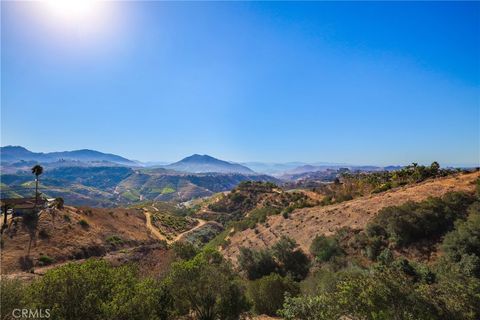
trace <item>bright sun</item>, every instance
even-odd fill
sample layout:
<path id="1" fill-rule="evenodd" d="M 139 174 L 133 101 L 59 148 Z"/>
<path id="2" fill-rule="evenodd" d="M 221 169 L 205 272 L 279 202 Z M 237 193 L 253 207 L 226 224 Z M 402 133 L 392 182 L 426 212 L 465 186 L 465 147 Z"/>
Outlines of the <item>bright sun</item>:
<path id="1" fill-rule="evenodd" d="M 78 41 L 78 43 L 90 43 L 99 39 L 106 40 L 113 34 L 118 31 L 119 16 L 113 1 L 89 0 L 42 0 L 37 3 L 40 3 L 44 9 L 46 21 L 58 35 L 65 35 L 71 40 Z"/>
<path id="2" fill-rule="evenodd" d="M 89 0 L 46 0 L 45 2 L 52 14 L 56 16 L 57 18 L 61 18 L 73 23 L 78 22 L 86 22 L 95 18 L 99 14 L 100 6 L 101 1 Z"/>

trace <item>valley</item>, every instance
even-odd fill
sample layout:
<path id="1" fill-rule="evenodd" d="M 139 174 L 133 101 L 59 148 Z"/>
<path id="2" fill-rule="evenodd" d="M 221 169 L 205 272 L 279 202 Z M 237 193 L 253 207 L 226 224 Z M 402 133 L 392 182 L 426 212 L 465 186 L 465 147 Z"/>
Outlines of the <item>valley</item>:
<path id="1" fill-rule="evenodd" d="M 238 306 L 239 313 L 254 319 L 335 319 L 356 314 L 357 305 L 343 304 L 342 309 L 336 309 L 334 301 L 355 293 L 341 289 L 344 284 L 357 291 L 367 284 L 376 288 L 383 285 L 389 301 L 398 294 L 393 290 L 405 290 L 415 295 L 426 294 L 423 290 L 441 290 L 447 282 L 444 269 L 453 270 L 464 280 L 454 280 L 463 288 L 466 280 L 477 284 L 480 265 L 475 254 L 479 244 L 471 243 L 471 249 L 448 249 L 452 246 L 461 247 L 460 227 L 477 232 L 475 225 L 480 187 L 480 172 L 475 169 L 442 168 L 435 162 L 428 166 L 414 164 L 389 170 L 378 168 L 323 168 L 319 171 L 307 172 L 305 167 L 274 177 L 258 173 L 176 171 L 166 167 L 134 167 L 119 165 L 56 166 L 48 163 L 38 176 L 40 195 L 46 206 L 30 211 L 12 209 L 1 234 L 2 289 L 32 301 L 40 301 L 23 288 L 43 286 L 40 290 L 48 290 L 59 283 L 87 281 L 91 292 L 99 291 L 98 281 L 110 281 L 115 278 L 100 273 L 115 274 L 137 284 L 126 291 L 133 296 L 162 291 L 166 300 L 158 301 L 155 306 L 168 313 L 161 319 L 183 319 L 179 314 L 189 314 L 189 308 L 208 308 L 203 302 L 188 298 L 191 290 L 217 295 Z M 436 297 L 430 296 L 424 311 L 436 320 L 459 313 L 462 318 L 475 320 L 475 287 L 466 292 L 459 311 L 445 300 L 453 291 L 447 289 Z M 2 200 L 5 204 L 29 195 L 36 186 L 31 174 L 26 169 L 13 172 L 9 163 L 7 173 L 2 173 Z M 210 165 L 204 166 L 211 158 L 201 156 L 197 167 L 188 159 L 188 170 L 216 170 Z M 390 311 L 390 303 L 370 305 L 355 299 L 361 308 Z M 222 172 L 229 163 L 215 159 Z M 141 283 L 144 287 L 136 293 L 130 291 Z M 459 257 L 452 255 L 452 250 L 463 252 Z M 413 314 L 407 303 L 401 307 Z M 176 303 L 192 304 L 186 309 Z M 317 298 L 327 302 L 319 307 Z M 304 303 L 312 303 L 311 307 L 304 309 Z"/>

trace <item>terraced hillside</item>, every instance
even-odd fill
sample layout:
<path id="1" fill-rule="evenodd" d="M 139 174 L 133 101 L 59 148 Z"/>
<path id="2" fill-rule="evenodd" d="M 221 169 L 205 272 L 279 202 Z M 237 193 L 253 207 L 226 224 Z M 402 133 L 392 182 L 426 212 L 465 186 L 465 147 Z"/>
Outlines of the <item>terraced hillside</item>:
<path id="1" fill-rule="evenodd" d="M 479 171 L 473 173 L 459 174 L 425 181 L 421 183 L 397 188 L 381 193 L 371 195 L 332 205 L 298 209 L 294 210 L 287 218 L 281 215 L 268 216 L 265 223 L 257 224 L 255 228 L 250 228 L 234 234 L 228 237 L 227 243 L 222 250 L 223 255 L 235 261 L 239 252 L 239 247 L 260 248 L 269 247 L 276 243 L 283 234 L 296 240 L 302 249 L 306 252 L 315 236 L 321 234 L 328 235 L 343 227 L 349 227 L 353 229 L 363 229 L 369 220 L 377 214 L 384 207 L 401 204 L 410 201 L 420 201 L 430 197 L 438 197 L 450 191 L 459 191 L 474 192 L 476 180 L 480 177 Z"/>

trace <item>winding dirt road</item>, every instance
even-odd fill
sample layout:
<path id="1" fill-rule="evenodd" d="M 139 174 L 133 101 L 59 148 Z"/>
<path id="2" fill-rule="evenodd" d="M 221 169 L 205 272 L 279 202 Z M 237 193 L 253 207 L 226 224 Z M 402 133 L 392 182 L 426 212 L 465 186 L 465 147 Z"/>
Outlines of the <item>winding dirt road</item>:
<path id="1" fill-rule="evenodd" d="M 147 208 L 143 208 L 144 213 L 146 218 L 146 226 L 149 231 L 156 237 L 160 240 L 166 241 L 169 245 L 175 242 L 180 240 L 183 236 L 201 227 L 206 224 L 207 221 L 200 219 L 196 218 L 194 219 L 198 221 L 198 224 L 193 228 L 179 234 L 172 240 L 167 239 L 166 236 L 161 233 L 151 222 L 151 213 Z M 158 208 L 152 207 L 154 210 L 158 212 Z"/>

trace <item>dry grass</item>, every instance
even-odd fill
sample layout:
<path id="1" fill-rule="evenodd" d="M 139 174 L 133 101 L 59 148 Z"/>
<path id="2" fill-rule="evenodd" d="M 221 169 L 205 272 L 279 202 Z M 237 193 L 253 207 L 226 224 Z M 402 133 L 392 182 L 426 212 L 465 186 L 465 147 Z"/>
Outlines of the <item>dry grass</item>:
<path id="1" fill-rule="evenodd" d="M 230 243 L 221 251 L 225 256 L 235 262 L 240 247 L 261 248 L 268 247 L 276 243 L 283 234 L 296 240 L 303 250 L 307 252 L 314 237 L 319 234 L 332 235 L 338 228 L 347 227 L 355 229 L 363 229 L 369 220 L 373 217 L 384 207 L 402 204 L 408 201 L 420 201 L 432 196 L 437 197 L 451 191 L 462 191 L 473 192 L 475 188 L 475 181 L 480 177 L 480 172 L 466 174 L 459 174 L 443 178 L 428 180 L 418 184 L 394 189 L 381 193 L 363 197 L 337 204 L 326 206 L 320 206 L 309 208 L 297 209 L 286 219 L 279 215 L 268 217 L 266 223 L 257 225 L 255 230 L 249 229 L 236 233 L 229 237 Z"/>
<path id="2" fill-rule="evenodd" d="M 158 241 L 147 232 L 145 224 L 146 220 L 143 211 L 138 209 L 99 209 L 67 207 L 61 211 L 55 210 L 54 215 L 44 211 L 39 218 L 36 235 L 36 240 L 31 243 L 30 257 L 33 261 L 35 267 L 39 266 L 38 259 L 42 254 L 54 259 L 54 265 L 71 260 L 76 260 L 92 256 L 104 256 L 107 252 L 123 250 L 141 245 L 153 244 Z M 18 217 L 19 222 L 16 227 L 13 226 L 2 235 L 3 247 L 1 254 L 1 274 L 7 274 L 21 271 L 20 258 L 27 256 L 30 236 L 26 229 Z M 121 238 L 121 243 L 113 245 L 107 240 L 113 236 Z M 44 230 L 41 237 L 39 235 L 40 230 Z M 88 223 L 81 225 L 82 220 Z"/>

